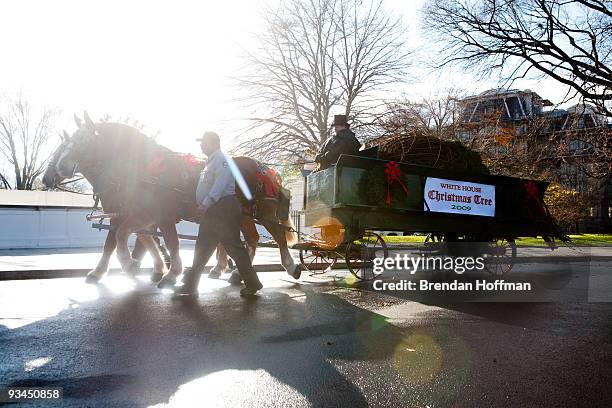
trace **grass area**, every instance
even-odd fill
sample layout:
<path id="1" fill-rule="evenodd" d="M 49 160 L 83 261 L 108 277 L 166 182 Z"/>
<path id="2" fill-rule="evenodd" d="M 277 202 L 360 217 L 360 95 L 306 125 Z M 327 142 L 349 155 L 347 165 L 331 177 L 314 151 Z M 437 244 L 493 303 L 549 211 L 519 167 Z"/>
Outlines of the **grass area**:
<path id="1" fill-rule="evenodd" d="M 572 246 L 573 245 L 580 246 L 612 246 L 612 234 L 574 234 L 570 236 Z M 385 236 L 384 239 L 387 243 L 420 243 L 424 242 L 425 236 L 423 235 L 413 235 L 409 236 Z M 540 246 L 545 247 L 548 245 L 540 238 L 527 237 L 518 239 L 516 242 L 518 246 Z"/>
<path id="2" fill-rule="evenodd" d="M 388 243 L 420 243 L 424 242 L 425 236 L 423 235 L 412 235 L 408 236 L 384 236 L 383 239 Z"/>
<path id="3" fill-rule="evenodd" d="M 612 234 L 571 234 L 569 236 L 571 240 L 571 245 L 582 246 L 612 246 Z M 539 238 L 530 238 L 521 238 L 517 241 L 517 245 L 522 246 L 546 246 L 543 240 Z"/>

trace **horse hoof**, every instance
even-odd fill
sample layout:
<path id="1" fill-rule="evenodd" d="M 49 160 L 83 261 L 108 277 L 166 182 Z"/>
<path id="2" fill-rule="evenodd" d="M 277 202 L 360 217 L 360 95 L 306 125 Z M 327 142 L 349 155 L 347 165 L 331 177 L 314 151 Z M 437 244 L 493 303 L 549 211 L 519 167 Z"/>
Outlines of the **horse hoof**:
<path id="1" fill-rule="evenodd" d="M 294 273 L 290 273 L 290 276 L 297 280 L 301 277 L 302 266 L 301 265 L 297 265 L 293 272 Z"/>
<path id="2" fill-rule="evenodd" d="M 154 283 L 157 283 L 161 281 L 163 277 L 163 273 L 153 273 L 150 277 L 150 281 Z"/>
<path id="3" fill-rule="evenodd" d="M 98 276 L 92 274 L 88 274 L 86 277 L 85 282 L 88 284 L 95 284 L 99 283 L 100 279 Z"/>
<path id="4" fill-rule="evenodd" d="M 127 274 L 132 278 L 136 278 L 137 275 L 140 270 L 140 262 L 136 261 L 137 260 L 133 260 L 128 262 L 127 267 L 124 269 L 126 273 Z"/>
<path id="5" fill-rule="evenodd" d="M 213 269 L 209 272 L 208 277 L 210 279 L 219 279 L 220 276 L 222 272 L 218 270 L 214 269 Z"/>
<path id="6" fill-rule="evenodd" d="M 237 271 L 233 271 L 228 280 L 229 283 L 233 285 L 240 285 L 242 281 L 241 275 Z"/>
<path id="7" fill-rule="evenodd" d="M 160 289 L 171 288 L 173 288 L 176 282 L 176 278 L 175 277 L 166 275 L 161 278 L 156 286 Z"/>

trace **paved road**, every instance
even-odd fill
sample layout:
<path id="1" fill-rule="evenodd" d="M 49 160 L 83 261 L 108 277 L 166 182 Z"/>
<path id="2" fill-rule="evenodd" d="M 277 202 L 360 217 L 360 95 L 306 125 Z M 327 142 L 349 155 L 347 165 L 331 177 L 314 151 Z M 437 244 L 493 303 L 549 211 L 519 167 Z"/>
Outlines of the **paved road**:
<path id="1" fill-rule="evenodd" d="M 92 269 L 97 263 L 101 254 L 101 249 L 71 249 L 59 248 L 55 249 L 0 250 L 0 273 L 4 271 L 52 270 L 69 269 Z M 518 258 L 538 258 L 545 262 L 547 258 L 556 257 L 612 258 L 612 247 L 581 247 L 573 248 L 563 247 L 552 251 L 547 248 L 525 247 L 519 247 L 517 253 Z M 273 248 L 259 247 L 253 264 L 261 265 L 266 264 L 279 264 L 279 249 Z M 193 244 L 182 244 L 181 255 L 184 265 L 190 265 L 193 258 Z M 117 259 L 113 254 L 110 264 L 110 268 L 121 268 Z M 148 268 L 152 267 L 151 258 L 147 255 L 143 261 L 142 266 Z M 290 250 L 296 261 L 299 255 L 297 250 Z M 215 260 L 213 256 L 208 263 L 209 266 L 215 265 Z M 419 247 L 415 245 L 415 250 L 405 252 L 416 253 Z"/>
<path id="2" fill-rule="evenodd" d="M 101 250 L 97 248 L 70 249 L 64 248 L 52 249 L 0 250 L 0 272 L 5 271 L 39 270 L 42 269 L 90 269 L 95 267 L 101 255 Z M 256 263 L 278 263 L 279 253 L 277 249 L 271 248 L 259 248 Z M 193 258 L 193 245 L 188 246 L 184 245 L 181 250 L 181 255 L 184 265 L 190 265 Z M 153 267 L 151 257 L 147 254 L 143 261 L 142 266 L 148 268 Z M 120 265 L 114 253 L 109 264 L 110 268 L 120 268 Z M 208 265 L 214 265 L 215 261 L 214 257 L 209 260 Z"/>
<path id="3" fill-rule="evenodd" d="M 75 407 L 222 406 L 334 407 L 391 406 L 414 407 L 513 406 L 612 406 L 612 303 L 586 302 L 607 299 L 611 292 L 600 289 L 610 276 L 611 263 L 595 262 L 587 264 L 517 264 L 516 275 L 534 275 L 545 288 L 558 294 L 555 302 L 503 303 L 451 303 L 438 296 L 429 297 L 407 292 L 374 292 L 371 286 L 346 287 L 348 280 L 341 270 L 328 277 L 305 277 L 297 283 L 283 273 L 260 273 L 266 287 L 256 300 L 240 299 L 238 289 L 221 280 L 202 279 L 200 299 L 194 302 L 177 301 L 151 287 L 144 278 L 135 283 L 122 276 L 108 276 L 100 286 L 87 286 L 80 278 L 0 282 L 0 388 L 11 386 L 63 386 L 65 398 L 60 406 Z M 408 276 L 388 274 L 387 281 Z"/>

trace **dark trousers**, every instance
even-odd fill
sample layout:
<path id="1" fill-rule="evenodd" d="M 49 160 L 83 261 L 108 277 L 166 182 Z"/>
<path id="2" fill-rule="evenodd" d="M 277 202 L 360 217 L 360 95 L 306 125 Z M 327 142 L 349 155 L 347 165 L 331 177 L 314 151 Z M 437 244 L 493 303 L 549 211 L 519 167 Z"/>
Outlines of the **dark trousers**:
<path id="1" fill-rule="evenodd" d="M 196 242 L 193 264 L 191 268 L 186 274 L 183 280 L 184 284 L 195 288 L 199 283 L 201 272 L 220 242 L 223 245 L 229 256 L 233 259 L 240 274 L 247 287 L 258 284 L 259 280 L 252 266 L 247 248 L 240 238 L 240 225 L 242 210 L 236 195 L 224 197 L 207 210 L 200 223 L 198 236 Z"/>

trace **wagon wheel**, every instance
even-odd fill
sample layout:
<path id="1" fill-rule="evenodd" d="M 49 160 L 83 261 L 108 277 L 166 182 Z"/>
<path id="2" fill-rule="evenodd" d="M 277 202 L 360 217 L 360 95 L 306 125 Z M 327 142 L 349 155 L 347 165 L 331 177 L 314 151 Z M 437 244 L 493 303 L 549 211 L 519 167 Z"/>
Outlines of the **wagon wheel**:
<path id="1" fill-rule="evenodd" d="M 488 246 L 484 254 L 485 268 L 490 275 L 499 276 L 504 276 L 512 271 L 517 252 L 516 243 L 512 240 L 509 241 L 503 238 L 493 240 Z"/>
<path id="2" fill-rule="evenodd" d="M 339 258 L 337 252 L 331 250 L 315 249 L 300 249 L 299 255 L 301 263 L 310 271 L 312 275 L 316 275 L 325 273 L 331 270 Z"/>
<path id="3" fill-rule="evenodd" d="M 443 241 L 443 234 L 439 233 L 428 233 L 425 238 L 424 243 L 439 243 Z"/>
<path id="4" fill-rule="evenodd" d="M 374 273 L 373 268 L 373 258 L 384 258 L 388 257 L 388 249 L 386 244 L 381 236 L 373 232 L 367 231 L 360 240 L 349 242 L 346 249 L 345 258 L 348 270 L 359 280 L 370 280 L 375 278 L 381 273 Z"/>
<path id="5" fill-rule="evenodd" d="M 443 244 L 443 234 L 439 233 L 428 233 L 425 238 L 423 242 L 424 248 L 425 251 L 432 252 L 441 249 Z"/>

